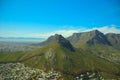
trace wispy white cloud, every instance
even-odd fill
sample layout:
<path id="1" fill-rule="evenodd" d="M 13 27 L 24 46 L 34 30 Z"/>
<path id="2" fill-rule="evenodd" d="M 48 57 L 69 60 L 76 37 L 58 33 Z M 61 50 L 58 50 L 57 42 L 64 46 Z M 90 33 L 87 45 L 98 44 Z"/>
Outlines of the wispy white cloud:
<path id="1" fill-rule="evenodd" d="M 28 35 L 29 36 L 39 37 L 43 38 L 47 38 L 52 35 L 56 34 L 60 34 L 64 36 L 65 37 L 67 37 L 73 34 L 73 33 L 84 32 L 85 32 L 97 29 L 98 30 L 104 33 L 104 34 L 109 33 L 120 33 L 120 29 L 116 28 L 116 26 L 115 25 L 112 25 L 108 26 L 103 26 L 98 28 L 96 27 L 89 29 L 81 27 L 78 29 L 62 30 L 59 30 L 51 32 L 45 33 L 40 34 L 42 33 L 36 33 Z"/>
<path id="2" fill-rule="evenodd" d="M 98 29 L 99 30 L 104 33 L 120 33 L 120 29 L 118 29 L 114 26 L 108 27 L 110 26 L 104 26 Z"/>
<path id="3" fill-rule="evenodd" d="M 44 33 L 32 33 L 26 34 L 18 33 L 11 35 L 13 34 L 8 34 L 5 36 L 10 37 L 8 36 L 18 37 L 30 37 L 43 38 L 47 38 L 52 35 L 56 34 L 60 34 L 64 36 L 65 37 L 67 37 L 73 34 L 73 33 L 84 32 L 94 30 L 96 29 L 104 33 L 104 34 L 109 33 L 120 33 L 120 28 L 116 28 L 116 26 L 115 25 L 111 25 L 107 26 L 103 26 L 98 28 L 98 27 L 91 28 L 89 29 L 85 27 L 81 27 L 81 25 L 78 29 L 78 25 L 76 29 L 76 26 L 71 26 L 69 27 L 73 27 L 71 28 L 68 27 L 70 26 L 65 27 L 65 29 L 58 30 L 50 32 Z M 0 36 L 2 35 L 6 35 L 4 34 L 0 34 Z"/>
<path id="4" fill-rule="evenodd" d="M 34 36 L 35 37 L 47 38 L 52 35 L 56 34 L 60 34 L 64 36 L 65 37 L 67 37 L 73 34 L 74 33 L 76 33 L 80 31 L 78 30 L 58 30 L 56 31 L 44 33 L 35 33 L 27 35 L 30 37 Z"/>
<path id="5" fill-rule="evenodd" d="M 116 26 L 114 25 L 109 25 L 111 26 L 106 26 L 98 27 L 100 28 L 95 27 L 91 29 L 87 29 L 83 31 L 89 31 L 97 29 L 98 30 L 104 33 L 104 34 L 109 33 L 118 33 L 119 34 L 120 33 L 120 29 L 116 28 Z"/>

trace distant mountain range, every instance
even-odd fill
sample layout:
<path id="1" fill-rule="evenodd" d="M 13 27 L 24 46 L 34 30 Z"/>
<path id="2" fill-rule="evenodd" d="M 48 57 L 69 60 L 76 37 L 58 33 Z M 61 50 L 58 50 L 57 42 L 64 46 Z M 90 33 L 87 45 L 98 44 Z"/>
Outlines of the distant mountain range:
<path id="1" fill-rule="evenodd" d="M 0 39 L 23 39 L 30 40 L 28 39 L 35 40 L 46 40 L 43 38 L 38 38 L 26 37 L 0 37 Z"/>
<path id="2" fill-rule="evenodd" d="M 97 72 L 107 79 L 113 78 L 111 79 L 116 79 L 120 78 L 120 38 L 120 34 L 108 33 L 110 34 L 104 34 L 101 32 L 97 30 L 94 30 L 92 31 L 80 33 L 75 33 L 71 36 L 67 38 L 65 38 L 61 35 L 56 34 L 52 36 L 51 36 L 46 40 L 38 44 L 39 45 L 43 46 L 42 48 L 36 49 L 35 50 L 24 53 L 18 53 L 20 54 L 12 53 L 1 53 L 0 56 L 0 61 L 4 61 L 5 62 L 10 61 L 14 61 L 23 63 L 29 66 L 39 68 L 47 71 L 52 70 L 56 70 L 61 72 L 61 73 L 73 76 L 79 75 L 78 74 L 86 72 L 86 71 Z M 73 77 L 68 77 L 68 75 L 66 80 L 69 80 Z M 64 77 L 66 77 L 65 75 Z"/>

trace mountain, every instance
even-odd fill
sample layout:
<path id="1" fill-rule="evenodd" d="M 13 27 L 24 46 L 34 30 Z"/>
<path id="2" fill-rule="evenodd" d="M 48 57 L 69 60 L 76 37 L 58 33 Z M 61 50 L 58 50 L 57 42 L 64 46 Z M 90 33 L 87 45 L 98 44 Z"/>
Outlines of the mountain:
<path id="1" fill-rule="evenodd" d="M 0 56 L 0 61 L 8 62 L 12 61 L 13 62 L 18 62 L 23 63 L 28 66 L 36 68 L 38 68 L 42 69 L 46 71 L 53 70 L 61 72 L 64 77 L 67 77 L 63 75 L 65 74 L 66 75 L 73 76 L 73 77 L 88 71 L 91 72 L 97 72 L 101 74 L 104 74 L 108 79 L 112 74 L 112 78 L 116 78 L 115 76 L 119 77 L 120 69 L 120 65 L 118 64 L 116 64 L 105 59 L 90 53 L 88 50 L 81 49 L 73 47 L 69 41 L 61 35 L 56 34 L 52 36 L 51 36 L 45 41 L 39 44 L 44 44 L 44 46 L 42 48 L 36 49 L 32 51 L 22 53 L 16 54 L 18 53 L 1 53 Z M 94 38 L 97 38 L 93 36 L 99 35 L 97 39 L 95 39 L 93 39 L 93 41 L 95 40 L 92 44 L 86 43 L 90 45 L 90 46 L 93 45 L 99 44 L 106 45 L 110 45 L 106 39 L 106 38 L 101 32 L 97 31 L 90 32 L 90 33 L 95 35 L 90 35 L 86 32 L 85 34 L 81 33 L 80 33 L 82 36 L 84 40 L 84 43 L 90 41 L 88 40 Z M 70 78 L 68 76 L 66 80 L 74 80 Z M 89 38 L 90 39 L 86 39 L 88 38 L 83 35 L 89 36 Z M 78 35 L 78 39 L 82 39 L 79 37 Z M 80 42 L 78 41 L 82 42 L 82 40 L 77 41 Z M 106 42 L 101 42 L 103 40 Z M 101 40 L 97 40 L 100 38 Z M 83 44 L 82 43 L 78 43 L 81 44 Z"/>
<path id="2" fill-rule="evenodd" d="M 92 31 L 80 33 L 75 33 L 71 36 L 67 38 L 72 44 L 73 45 L 76 47 L 78 47 L 82 46 L 86 44 L 91 45 L 98 44 L 111 45 L 109 41 L 107 39 L 105 35 L 101 32 L 97 30 L 94 30 Z"/>
<path id="3" fill-rule="evenodd" d="M 45 46 L 53 42 L 57 42 L 58 43 L 62 46 L 72 51 L 74 51 L 74 49 L 70 42 L 61 35 L 55 34 L 54 36 L 50 36 L 47 40 L 40 43 L 39 45 Z"/>
<path id="4" fill-rule="evenodd" d="M 73 55 L 74 52 L 75 54 L 75 50 L 69 41 L 65 39 L 62 35 L 55 34 L 54 36 L 50 36 L 47 40 L 42 43 L 44 43 L 48 42 L 48 44 L 46 44 L 43 48 L 37 49 L 27 54 L 20 58 L 22 59 L 19 60 L 23 60 L 29 57 L 31 57 L 29 60 L 25 61 L 22 62 L 25 63 L 29 65 L 31 65 L 31 63 L 27 62 L 29 61 L 34 63 L 35 60 L 35 64 L 34 65 L 32 64 L 32 66 L 36 66 L 36 67 L 41 68 L 48 69 L 48 70 L 52 68 L 53 68 L 57 69 L 62 70 L 66 67 L 66 68 L 69 67 L 65 65 L 73 66 L 72 64 L 74 64 L 70 61 L 72 60 L 71 55 Z M 32 57 L 33 55 L 37 55 L 42 54 L 43 52 L 43 55 L 41 56 L 36 56 Z M 37 62 L 37 66 L 36 65 Z M 39 61 L 36 61 L 37 60 Z M 72 71 L 72 68 L 71 69 Z"/>
<path id="5" fill-rule="evenodd" d="M 109 41 L 112 45 L 113 47 L 120 50 L 120 34 L 111 33 L 107 33 L 109 34 L 106 34 L 106 36 Z"/>
<path id="6" fill-rule="evenodd" d="M 106 59 L 110 61 L 116 62 L 116 63 L 120 64 L 120 58 L 119 60 L 120 56 L 120 53 L 119 55 L 120 51 L 120 34 L 110 34 L 112 33 L 106 34 L 106 35 L 101 32 L 97 30 L 94 30 L 92 31 L 80 33 L 75 33 L 71 36 L 67 38 L 72 44 L 74 47 L 84 49 L 85 51 L 89 51 L 88 52 L 96 55 Z"/>
<path id="7" fill-rule="evenodd" d="M 54 70 L 60 72 L 61 72 L 62 76 L 67 77 L 67 79 L 66 80 L 70 79 L 73 80 L 70 76 L 72 76 L 73 77 L 83 73 L 90 72 L 96 72 L 102 75 L 108 79 L 110 78 L 108 77 L 117 78 L 120 76 L 120 66 L 119 62 L 120 62 L 119 56 L 120 58 L 119 50 L 115 49 L 112 45 L 113 45 L 111 37 L 109 40 L 108 36 L 104 35 L 104 34 L 97 30 L 94 30 L 94 31 L 79 33 L 75 33 L 71 36 L 66 39 L 61 35 L 56 34 L 52 36 L 51 36 L 46 40 L 38 44 L 40 45 L 44 46 L 43 47 L 36 49 L 32 51 L 22 52 L 4 52 L 0 53 L 0 62 L 19 62 L 31 67 L 35 68 L 39 68 L 45 70 L 45 71 Z M 118 37 L 117 39 L 119 39 Z"/>

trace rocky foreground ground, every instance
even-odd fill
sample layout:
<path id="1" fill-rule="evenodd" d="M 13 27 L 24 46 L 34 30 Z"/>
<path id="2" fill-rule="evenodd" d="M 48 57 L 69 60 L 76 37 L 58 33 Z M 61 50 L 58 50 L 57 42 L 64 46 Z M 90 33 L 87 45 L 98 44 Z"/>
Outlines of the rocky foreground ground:
<path id="1" fill-rule="evenodd" d="M 18 63 L 9 63 L 5 64 L 0 64 L 0 80 L 51 80 L 49 79 L 55 80 L 59 79 L 61 75 L 60 74 L 60 73 L 55 71 L 51 71 L 47 72 L 47 73 L 42 70 L 38 69 L 31 68 L 27 67 L 22 64 Z"/>
<path id="2" fill-rule="evenodd" d="M 60 72 L 54 71 L 45 72 L 45 71 L 38 69 L 27 67 L 23 64 L 19 63 L 8 63 L 6 64 L 0 64 L 0 80 L 63 80 L 63 78 Z M 96 73 L 90 72 L 86 72 L 86 73 L 75 76 L 74 75 L 74 80 L 104 80 L 101 76 Z"/>

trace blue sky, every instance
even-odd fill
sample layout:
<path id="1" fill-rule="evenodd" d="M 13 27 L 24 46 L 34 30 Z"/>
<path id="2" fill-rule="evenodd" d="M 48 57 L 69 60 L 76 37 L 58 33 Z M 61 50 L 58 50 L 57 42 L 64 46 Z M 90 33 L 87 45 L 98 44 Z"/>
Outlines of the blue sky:
<path id="1" fill-rule="evenodd" d="M 98 29 L 105 33 L 109 32 L 113 32 L 120 33 L 120 0 L 0 0 L 0 36 L 5 36 L 10 37 L 8 36 L 19 37 L 41 37 L 46 38 L 51 35 L 57 33 L 65 35 L 63 36 L 68 36 L 75 32 L 88 31 L 86 30 Z"/>

